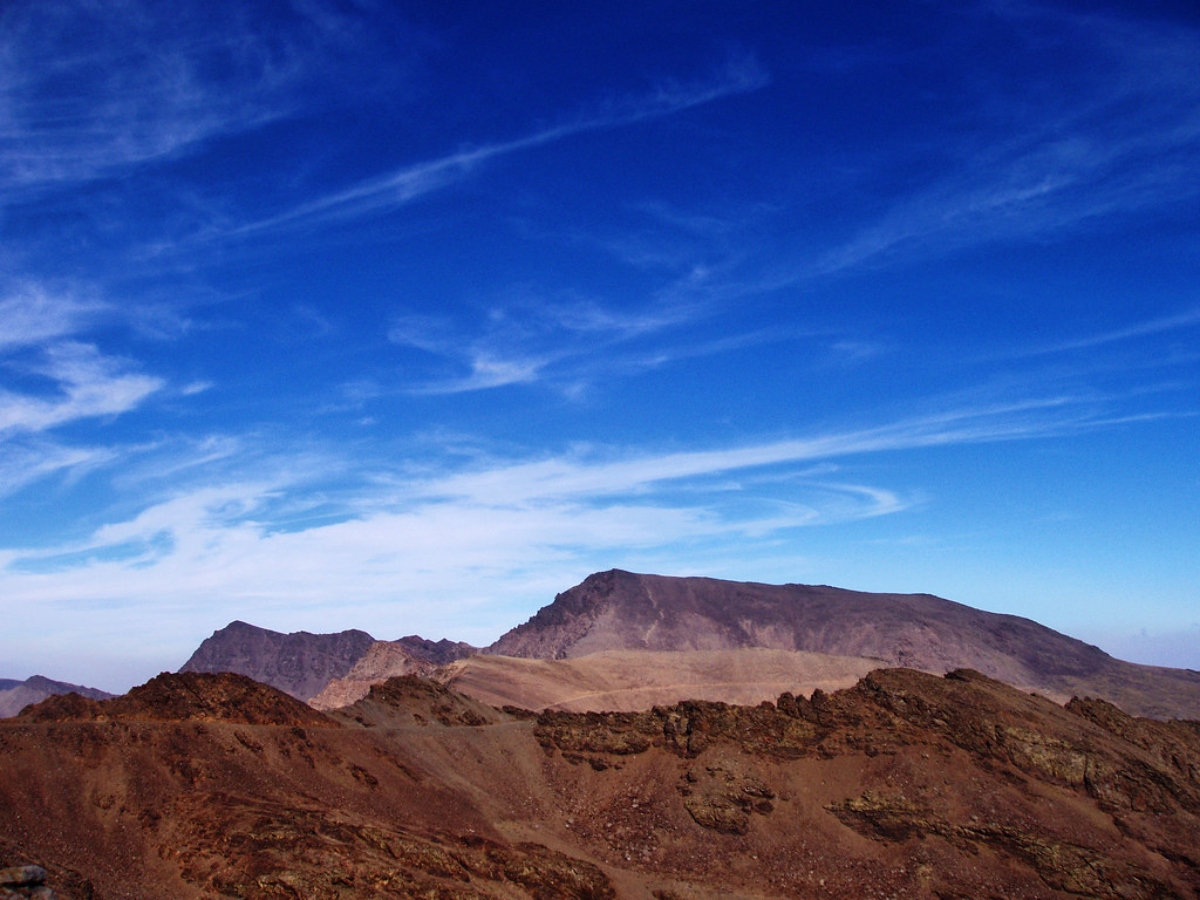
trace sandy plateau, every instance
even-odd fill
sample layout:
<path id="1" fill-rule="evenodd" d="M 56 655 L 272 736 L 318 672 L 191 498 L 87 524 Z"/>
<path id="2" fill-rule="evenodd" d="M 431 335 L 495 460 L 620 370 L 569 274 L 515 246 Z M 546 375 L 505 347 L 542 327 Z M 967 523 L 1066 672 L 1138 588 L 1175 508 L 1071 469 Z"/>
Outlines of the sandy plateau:
<path id="1" fill-rule="evenodd" d="M 785 691 L 810 695 L 814 689 L 829 691 L 850 687 L 881 663 L 877 660 L 813 653 L 760 649 L 670 652 L 621 650 L 600 652 L 570 659 L 541 660 L 485 655 L 470 656 L 437 671 L 434 677 L 446 686 L 495 706 L 511 705 L 538 711 L 549 709 L 578 712 L 599 711 L 638 711 L 691 699 L 750 705 L 776 698 Z"/>

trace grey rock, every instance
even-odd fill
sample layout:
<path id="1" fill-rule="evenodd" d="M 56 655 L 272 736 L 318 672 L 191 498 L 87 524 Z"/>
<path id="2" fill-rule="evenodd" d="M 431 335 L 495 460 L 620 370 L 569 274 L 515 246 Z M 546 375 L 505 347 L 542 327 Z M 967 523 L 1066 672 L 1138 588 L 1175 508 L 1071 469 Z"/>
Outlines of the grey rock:
<path id="1" fill-rule="evenodd" d="M 0 885 L 11 887 L 30 887 L 44 884 L 46 877 L 46 869 L 36 865 L 25 865 L 0 869 Z"/>

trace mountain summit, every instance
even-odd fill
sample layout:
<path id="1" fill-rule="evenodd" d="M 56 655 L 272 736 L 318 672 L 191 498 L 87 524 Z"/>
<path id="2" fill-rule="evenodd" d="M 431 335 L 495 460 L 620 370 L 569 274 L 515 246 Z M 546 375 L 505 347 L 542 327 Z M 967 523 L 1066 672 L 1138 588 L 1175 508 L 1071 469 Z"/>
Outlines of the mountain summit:
<path id="1" fill-rule="evenodd" d="M 344 677 L 376 641 L 370 634 L 359 630 L 348 630 L 333 634 L 313 634 L 304 631 L 286 634 L 265 629 L 240 621 L 235 621 L 204 640 L 179 671 L 203 673 L 230 672 L 245 675 L 306 701 L 318 693 L 331 679 Z"/>
<path id="2" fill-rule="evenodd" d="M 741 583 L 701 577 L 671 577 L 612 570 L 590 576 L 487 648 L 486 653 L 537 659 L 568 659 L 614 650 L 683 651 L 764 648 L 867 658 L 886 664 L 941 674 L 960 668 L 971 668 L 1010 684 L 1065 699 L 1074 694 L 1103 696 L 1138 714 L 1162 717 L 1198 715 L 1200 672 L 1135 665 L 1116 660 L 1098 648 L 1024 618 L 986 612 L 931 595 L 866 593 L 819 585 Z"/>

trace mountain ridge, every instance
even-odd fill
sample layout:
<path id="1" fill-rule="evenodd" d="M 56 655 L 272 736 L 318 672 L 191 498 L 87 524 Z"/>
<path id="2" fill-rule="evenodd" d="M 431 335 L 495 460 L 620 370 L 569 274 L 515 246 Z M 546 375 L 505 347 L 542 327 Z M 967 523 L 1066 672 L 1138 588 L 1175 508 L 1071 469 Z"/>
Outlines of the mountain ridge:
<path id="1" fill-rule="evenodd" d="M 485 648 L 410 635 L 395 641 L 378 641 L 364 631 L 350 630 L 331 635 L 273 632 L 238 621 L 212 634 L 179 671 L 234 671 L 274 686 L 322 710 L 350 705 L 388 677 L 415 674 L 456 681 L 463 691 L 487 699 L 521 697 L 540 708 L 574 708 L 581 695 L 597 705 L 686 700 L 685 692 L 704 684 L 706 699 L 743 702 L 774 697 L 786 677 L 793 693 L 810 693 L 815 686 L 847 683 L 821 681 L 836 667 L 840 679 L 860 677 L 869 667 L 906 667 L 939 675 L 966 667 L 1026 691 L 1036 691 L 1060 703 L 1075 695 L 1100 697 L 1133 714 L 1159 718 L 1200 718 L 1200 672 L 1139 665 L 1114 659 L 1099 648 L 1022 617 L 984 611 L 929 594 L 868 593 L 823 585 L 779 584 L 640 574 L 614 569 L 588 576 Z M 708 672 L 718 680 L 739 673 L 723 693 L 701 670 L 678 682 L 661 675 L 671 653 L 716 653 Z M 613 652 L 630 654 L 621 660 L 630 670 L 618 675 L 603 666 L 571 667 L 566 662 Z M 777 659 L 751 655 L 735 663 L 728 655 L 763 649 L 797 655 L 793 673 L 783 673 Z M 542 660 L 561 665 L 519 666 L 518 660 Z M 579 684 L 588 671 L 600 681 L 593 686 Z M 636 691 L 639 673 L 646 674 L 647 692 Z M 801 653 L 827 658 L 827 664 L 800 659 Z M 539 680 L 526 691 L 517 683 L 525 677 Z M 508 684 L 501 690 L 484 683 L 489 677 Z M 758 664 L 770 667 L 770 673 L 753 671 Z"/>
<path id="2" fill-rule="evenodd" d="M 677 651 L 764 648 L 876 659 L 883 664 L 940 674 L 965 667 L 1023 689 L 1041 691 L 1063 701 L 1075 694 L 1101 696 L 1134 714 L 1165 718 L 1200 718 L 1200 672 L 1139 665 L 1117 660 L 1099 648 L 1022 617 L 985 611 L 929 594 L 868 593 L 823 585 L 774 585 L 707 578 L 646 575 L 615 569 L 589 576 L 484 649 L 484 653 L 522 658 L 568 659 L 611 650 Z"/>
<path id="3" fill-rule="evenodd" d="M 37 703 L 51 696 L 74 693 L 86 698 L 96 700 L 110 699 L 116 695 L 99 689 L 55 680 L 41 675 L 35 675 L 24 680 L 10 679 L 0 679 L 0 718 L 10 717 L 16 715 L 27 706 Z"/>
<path id="4" fill-rule="evenodd" d="M 163 674 L 120 699 L 77 705 L 53 698 L 0 725 L 0 867 L 36 867 L 63 898 L 170 900 L 364 897 L 457 900 L 689 900 L 874 897 L 1152 900 L 1200 898 L 1200 723 L 1140 720 L 1094 698 L 1059 705 L 965 669 L 938 676 L 907 669 L 874 669 L 849 688 L 745 706 L 689 701 L 631 713 L 533 713 L 491 707 L 414 675 L 386 681 L 350 707 L 323 716 L 274 688 L 234 675 Z"/>
<path id="5" fill-rule="evenodd" d="M 315 634 L 303 631 L 284 634 L 236 620 L 206 638 L 178 671 L 203 673 L 230 672 L 247 676 L 257 681 L 277 688 L 303 701 L 311 700 L 331 679 L 345 676 L 376 640 L 366 632 L 355 628 L 332 634 Z"/>

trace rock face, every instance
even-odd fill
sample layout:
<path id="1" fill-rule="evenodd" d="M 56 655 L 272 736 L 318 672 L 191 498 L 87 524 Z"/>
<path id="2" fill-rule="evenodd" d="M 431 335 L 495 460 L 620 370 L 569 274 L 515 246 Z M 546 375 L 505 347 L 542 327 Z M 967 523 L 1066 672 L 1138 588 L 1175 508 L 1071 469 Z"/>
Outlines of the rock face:
<path id="1" fill-rule="evenodd" d="M 487 653 L 538 659 L 574 658 L 601 651 L 636 649 L 656 651 L 717 650 L 756 647 L 870 658 L 882 663 L 941 674 L 965 666 L 1005 682 L 1065 700 L 1075 693 L 1101 696 L 1140 716 L 1200 718 L 1200 672 L 1133 665 L 1114 659 L 1097 648 L 1023 618 L 985 612 L 927 594 L 873 594 L 822 586 L 739 583 L 706 578 L 674 578 L 613 570 L 591 576 L 485 649 Z"/>
<path id="2" fill-rule="evenodd" d="M 16 715 L 25 707 L 57 694 L 75 693 L 87 698 L 99 700 L 109 698 L 114 695 L 97 689 L 52 680 L 38 674 L 23 681 L 8 679 L 0 679 L 0 718 Z"/>
<path id="3" fill-rule="evenodd" d="M 366 696 L 372 687 L 391 678 L 412 675 L 429 675 L 437 669 L 477 652 L 477 648 L 464 643 L 445 640 L 434 642 L 415 636 L 409 636 L 392 642 L 376 641 L 345 677 L 333 679 L 315 696 L 308 701 L 316 709 L 333 709 L 347 706 Z"/>
<path id="4" fill-rule="evenodd" d="M 61 897 L 166 900 L 368 897 L 456 900 L 604 900 L 620 897 L 686 900 L 874 897 L 1151 900 L 1200 898 L 1200 722 L 1138 720 L 1103 702 L 1081 698 L 1064 707 L 964 669 L 940 677 L 908 670 L 872 671 L 851 689 L 746 706 L 690 701 L 633 713 L 526 713 L 492 709 L 418 677 L 389 680 L 357 703 L 314 724 L 263 713 L 277 708 L 318 716 L 279 692 L 231 675 L 161 676 L 122 699 L 83 707 L 107 713 L 72 717 L 43 715 L 58 699 L 0 726 L 0 864 L 41 867 Z"/>
<path id="5" fill-rule="evenodd" d="M 303 632 L 284 634 L 235 621 L 205 640 L 181 668 L 179 672 L 234 672 L 277 688 L 301 700 L 307 701 L 321 691 L 332 679 L 344 677 L 375 643 L 375 638 L 360 630 L 349 630 L 334 634 L 314 634 Z"/>

